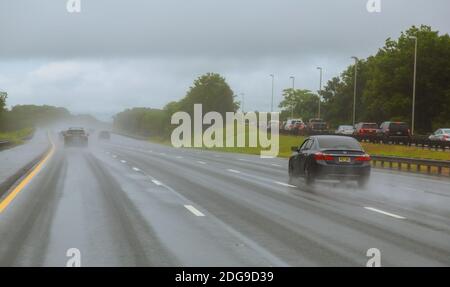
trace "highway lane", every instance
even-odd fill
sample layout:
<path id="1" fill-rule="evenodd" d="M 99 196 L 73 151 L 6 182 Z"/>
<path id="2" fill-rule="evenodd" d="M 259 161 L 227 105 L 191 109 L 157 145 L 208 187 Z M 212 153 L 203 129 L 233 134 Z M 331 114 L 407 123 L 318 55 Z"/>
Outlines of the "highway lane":
<path id="1" fill-rule="evenodd" d="M 368 259 L 365 252 L 370 248 L 378 248 L 381 252 L 382 264 L 386 266 L 450 266 L 450 181 L 431 177 L 375 171 L 368 189 L 362 190 L 351 183 L 320 182 L 313 187 L 306 187 L 301 180 L 289 185 L 287 177 L 287 161 L 283 159 L 261 159 L 256 156 L 173 148 L 114 135 L 110 141 L 99 142 L 93 136 L 89 149 L 63 149 L 58 142 L 55 153 L 39 174 L 0 215 L 0 266 L 64 266 L 68 259 L 65 254 L 68 248 L 77 248 L 82 252 L 82 266 L 345 266 L 365 266 Z"/>

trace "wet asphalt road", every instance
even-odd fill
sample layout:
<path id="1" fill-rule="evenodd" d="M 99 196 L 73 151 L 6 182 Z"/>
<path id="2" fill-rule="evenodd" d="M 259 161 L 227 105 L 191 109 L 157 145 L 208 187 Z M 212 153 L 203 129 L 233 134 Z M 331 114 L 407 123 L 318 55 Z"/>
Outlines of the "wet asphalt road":
<path id="1" fill-rule="evenodd" d="M 306 187 L 301 180 L 291 185 L 287 184 L 287 161 L 283 159 L 262 159 L 256 156 L 173 148 L 113 135 L 110 141 L 99 141 L 93 135 L 88 149 L 64 148 L 55 136 L 56 151 L 40 172 L 0 215 L 0 266 L 65 266 L 69 258 L 65 254 L 70 247 L 80 249 L 82 266 L 365 266 L 368 259 L 365 252 L 372 247 L 380 249 L 382 266 L 450 266 L 450 180 L 418 175 L 373 170 L 371 181 L 367 189 L 360 189 L 353 183 L 318 182 L 312 187 Z"/>

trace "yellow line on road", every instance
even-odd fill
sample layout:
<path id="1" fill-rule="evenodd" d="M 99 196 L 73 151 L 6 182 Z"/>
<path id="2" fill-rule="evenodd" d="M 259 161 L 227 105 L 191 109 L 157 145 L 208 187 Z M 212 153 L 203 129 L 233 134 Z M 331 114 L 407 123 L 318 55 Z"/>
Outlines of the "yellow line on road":
<path id="1" fill-rule="evenodd" d="M 51 149 L 46 155 L 33 169 L 8 195 L 4 198 L 4 200 L 0 202 L 0 213 L 2 213 L 15 198 L 21 190 L 25 188 L 28 184 L 38 173 L 42 168 L 45 163 L 49 160 L 54 153 L 55 149 L 55 146 L 49 136 L 49 138 L 51 145 Z"/>

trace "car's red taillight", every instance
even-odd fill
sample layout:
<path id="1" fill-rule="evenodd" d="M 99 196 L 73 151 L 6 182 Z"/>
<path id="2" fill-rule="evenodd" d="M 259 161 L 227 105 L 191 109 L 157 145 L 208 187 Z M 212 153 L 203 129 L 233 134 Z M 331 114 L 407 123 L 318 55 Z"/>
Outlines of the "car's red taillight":
<path id="1" fill-rule="evenodd" d="M 314 156 L 315 160 L 330 161 L 334 161 L 334 157 L 333 156 L 321 153 L 316 153 Z"/>
<path id="2" fill-rule="evenodd" d="M 360 162 L 364 162 L 371 161 L 371 159 L 370 155 L 366 154 L 365 155 L 356 157 L 355 160 L 355 161 Z"/>

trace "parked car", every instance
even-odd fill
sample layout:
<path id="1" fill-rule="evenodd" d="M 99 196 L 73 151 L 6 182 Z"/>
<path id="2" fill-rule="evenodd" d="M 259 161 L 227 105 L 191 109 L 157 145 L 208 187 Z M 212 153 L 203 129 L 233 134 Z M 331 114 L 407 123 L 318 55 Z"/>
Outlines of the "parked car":
<path id="1" fill-rule="evenodd" d="M 294 154 L 290 157 L 288 168 L 290 182 L 295 178 L 304 177 L 306 184 L 311 184 L 317 179 L 356 180 L 359 186 L 365 186 L 368 182 L 370 176 L 371 166 L 370 162 L 371 158 L 363 149 L 359 142 L 353 138 L 354 137 L 321 135 L 323 136 L 312 136 L 306 139 L 300 147 L 292 147 Z"/>
<path id="2" fill-rule="evenodd" d="M 300 125 L 304 125 L 304 123 L 302 119 L 288 119 L 285 125 L 285 127 L 284 129 L 288 131 L 293 131 L 297 124 L 297 128 Z"/>
<path id="3" fill-rule="evenodd" d="M 409 127 L 407 123 L 401 122 L 394 122 L 386 121 L 388 122 L 383 122 L 377 132 L 377 136 L 383 143 L 396 142 L 408 143 L 411 139 L 411 135 Z"/>
<path id="4" fill-rule="evenodd" d="M 354 135 L 361 139 L 368 139 L 376 136 L 378 128 L 378 125 L 375 123 L 361 122 L 357 124 L 356 123 Z"/>
<path id="5" fill-rule="evenodd" d="M 308 121 L 307 128 L 308 132 L 323 132 L 327 130 L 328 126 L 326 122 L 322 119 L 318 118 L 313 118 Z"/>
<path id="6" fill-rule="evenodd" d="M 340 135 L 353 135 L 353 134 L 355 130 L 353 126 L 349 125 L 340 125 L 335 132 L 335 134 Z"/>
<path id="7" fill-rule="evenodd" d="M 450 128 L 443 128 L 436 130 L 433 134 L 429 136 L 429 140 L 436 141 L 450 141 Z"/>

